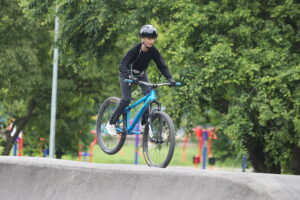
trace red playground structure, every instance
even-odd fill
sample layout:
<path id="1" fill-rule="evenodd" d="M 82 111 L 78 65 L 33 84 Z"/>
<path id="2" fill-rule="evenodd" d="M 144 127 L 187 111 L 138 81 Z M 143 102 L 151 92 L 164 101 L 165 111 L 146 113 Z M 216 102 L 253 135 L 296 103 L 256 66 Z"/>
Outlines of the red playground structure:
<path id="1" fill-rule="evenodd" d="M 94 140 L 90 143 L 89 152 L 82 152 L 81 149 L 82 151 L 82 146 L 80 143 L 79 147 L 80 151 L 78 152 L 78 160 L 81 161 L 83 161 L 81 160 L 85 161 L 85 157 L 89 156 L 89 162 L 92 162 L 93 154 L 93 148 L 95 144 L 97 144 L 98 141 L 96 135 L 96 131 L 94 130 L 93 129 L 90 133 L 94 135 Z M 82 158 L 83 156 L 83 160 Z"/>
<path id="2" fill-rule="evenodd" d="M 198 168 L 199 163 L 203 162 L 202 163 L 202 168 L 205 169 L 206 167 L 206 161 L 208 157 L 209 163 L 212 167 L 215 163 L 215 158 L 213 157 L 211 149 L 212 149 L 212 145 L 211 143 L 214 138 L 214 140 L 218 139 L 217 136 L 215 128 L 204 129 L 200 126 L 195 127 L 197 128 L 193 128 L 193 130 L 199 142 L 198 143 L 198 150 L 197 155 L 193 157 L 193 164 L 194 162 L 196 168 Z M 186 161 L 186 157 L 185 150 L 187 145 L 188 139 L 188 135 L 184 138 L 184 142 L 182 152 L 182 159 Z"/>

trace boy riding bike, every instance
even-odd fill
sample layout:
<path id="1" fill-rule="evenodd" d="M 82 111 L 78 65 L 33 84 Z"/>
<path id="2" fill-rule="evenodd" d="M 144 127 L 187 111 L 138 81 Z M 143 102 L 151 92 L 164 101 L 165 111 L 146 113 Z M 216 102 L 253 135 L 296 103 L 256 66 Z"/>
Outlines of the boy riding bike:
<path id="1" fill-rule="evenodd" d="M 145 25 L 141 27 L 139 34 L 142 42 L 138 44 L 131 48 L 124 57 L 121 63 L 119 68 L 120 74 L 119 76 L 122 95 L 121 101 L 111 117 L 109 122 L 106 124 L 106 128 L 110 135 L 117 135 L 116 128 L 116 124 L 119 120 L 119 118 L 124 111 L 124 110 L 130 103 L 132 96 L 131 85 L 124 81 L 125 79 L 136 78 L 141 81 L 149 82 L 146 70 L 150 61 L 154 60 L 159 70 L 169 82 L 169 86 L 175 86 L 176 82 L 174 81 L 170 72 L 158 50 L 153 46 L 158 36 L 157 30 L 154 26 L 150 25 Z M 143 129 L 148 119 L 149 112 L 150 111 L 146 110 L 142 117 L 141 124 L 142 125 L 141 129 Z M 144 85 L 140 85 L 140 86 L 144 95 L 149 93 L 151 89 L 149 86 Z"/>

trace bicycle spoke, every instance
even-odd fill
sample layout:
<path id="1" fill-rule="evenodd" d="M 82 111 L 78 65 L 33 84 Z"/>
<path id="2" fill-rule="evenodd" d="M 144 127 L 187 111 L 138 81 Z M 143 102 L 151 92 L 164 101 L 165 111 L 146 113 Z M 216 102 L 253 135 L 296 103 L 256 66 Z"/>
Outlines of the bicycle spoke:
<path id="1" fill-rule="evenodd" d="M 119 134 L 115 135 L 110 135 L 106 128 L 107 123 L 109 123 L 110 118 L 119 102 L 119 99 L 114 97 L 110 97 L 103 103 L 100 109 L 98 114 L 97 125 L 97 131 L 98 143 L 103 151 L 108 154 L 113 154 L 119 151 L 120 149 L 123 145 L 126 138 L 125 136 L 120 136 Z"/>
<path id="2" fill-rule="evenodd" d="M 159 114 L 154 115 L 154 116 L 151 121 L 151 129 L 150 133 L 144 134 L 145 138 L 144 142 L 146 143 L 144 149 L 145 154 L 143 154 L 147 157 L 146 160 L 148 165 L 153 166 L 162 167 L 166 167 L 170 161 L 172 157 L 174 151 L 175 139 L 175 135 L 173 125 L 170 119 L 165 113 L 161 112 L 159 112 Z"/>

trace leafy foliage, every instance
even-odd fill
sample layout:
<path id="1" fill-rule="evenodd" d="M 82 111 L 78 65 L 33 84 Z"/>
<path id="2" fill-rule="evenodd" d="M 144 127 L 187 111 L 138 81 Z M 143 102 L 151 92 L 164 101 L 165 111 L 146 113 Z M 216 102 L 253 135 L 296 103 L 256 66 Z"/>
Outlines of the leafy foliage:
<path id="1" fill-rule="evenodd" d="M 160 90 L 161 100 L 178 126 L 192 127 L 200 123 L 218 126 L 218 132 L 229 138 L 237 151 L 247 151 L 255 171 L 279 173 L 283 171 L 300 174 L 300 102 L 300 48 L 299 30 L 300 24 L 300 5 L 297 1 L 249 0 L 200 1 L 192 0 L 146 0 L 142 1 L 130 0 L 65 0 L 59 1 L 17 0 L 11 1 L 3 0 L 1 7 L 0 44 L 4 47 L 0 51 L 0 99 L 0 110 L 5 118 L 21 116 L 27 111 L 29 99 L 35 99 L 35 109 L 31 120 L 26 128 L 32 137 L 48 137 L 51 87 L 51 52 L 50 45 L 53 34 L 53 17 L 56 13 L 60 19 L 60 34 L 58 43 L 60 50 L 57 138 L 58 147 L 66 152 L 75 152 L 82 137 L 81 131 L 86 134 L 94 123 L 92 119 L 101 103 L 108 96 L 119 95 L 118 82 L 118 65 L 122 57 L 134 43 L 138 42 L 138 30 L 144 23 L 151 23 L 158 27 L 159 38 L 156 44 L 165 59 L 175 79 L 184 83 L 182 88 Z M 163 78 L 151 64 L 148 71 L 151 81 L 162 81 Z"/>
<path id="2" fill-rule="evenodd" d="M 173 108 L 179 104 L 183 109 L 177 112 L 179 117 L 188 112 L 191 119 L 195 113 L 190 104 L 199 105 L 198 113 L 208 109 L 215 109 L 224 115 L 218 130 L 229 136 L 235 146 L 240 149 L 246 148 L 256 171 L 280 173 L 280 169 L 297 171 L 295 165 L 291 168 L 291 160 L 297 160 L 293 151 L 299 148 L 299 131 L 298 127 L 299 115 L 299 89 L 300 85 L 299 56 L 299 4 L 289 0 L 280 4 L 275 1 L 235 1 L 207 2 L 203 1 L 199 4 L 193 1 L 186 2 L 178 1 L 182 9 L 174 15 L 177 25 L 171 22 L 166 29 L 171 37 L 166 40 L 166 45 L 169 53 L 168 57 L 175 66 L 180 66 L 177 70 L 181 74 L 180 79 L 185 83 L 185 87 L 171 100 Z M 178 96 L 184 97 L 178 101 Z M 187 15 L 188 11 L 193 14 Z"/>

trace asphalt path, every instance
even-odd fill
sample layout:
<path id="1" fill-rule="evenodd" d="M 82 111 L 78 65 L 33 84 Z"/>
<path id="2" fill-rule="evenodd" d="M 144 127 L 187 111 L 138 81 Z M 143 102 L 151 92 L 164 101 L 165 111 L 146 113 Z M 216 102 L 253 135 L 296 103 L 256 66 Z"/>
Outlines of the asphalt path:
<path id="1" fill-rule="evenodd" d="M 56 159 L 32 157 L 6 157 L 0 156 L 0 200 L 69 200 L 118 199 L 123 200 L 130 199 L 137 199 L 174 200 L 178 199 L 227 200 L 300 200 L 300 176 L 234 172 L 230 172 L 211 170 L 207 170 L 179 167 L 169 167 L 165 169 L 152 168 L 142 165 L 101 164 L 61 160 Z"/>

